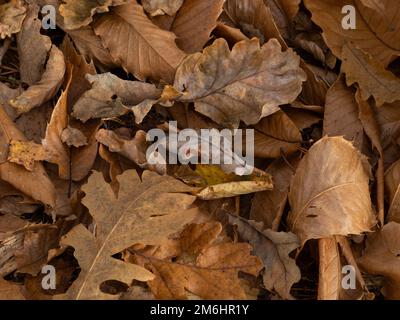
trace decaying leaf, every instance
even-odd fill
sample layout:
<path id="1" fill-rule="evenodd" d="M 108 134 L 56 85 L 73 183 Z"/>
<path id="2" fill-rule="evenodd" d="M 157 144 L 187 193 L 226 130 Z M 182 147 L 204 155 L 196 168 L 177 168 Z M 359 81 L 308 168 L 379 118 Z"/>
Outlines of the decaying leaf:
<path id="1" fill-rule="evenodd" d="M 10 105 L 14 107 L 19 114 L 25 113 L 36 107 L 41 105 L 49 100 L 53 97 L 60 87 L 64 78 L 65 68 L 65 64 L 63 54 L 57 47 L 53 45 L 50 51 L 50 55 L 46 65 L 46 69 L 39 82 L 36 83 L 31 86 L 19 96 L 17 98 L 10 101 Z"/>
<path id="2" fill-rule="evenodd" d="M 241 119 L 247 124 L 255 124 L 262 118 L 276 111 L 277 106 L 293 101 L 301 91 L 301 84 L 305 79 L 305 75 L 299 66 L 299 59 L 290 49 L 282 53 L 279 43 L 273 39 L 260 48 L 258 39 L 254 39 L 237 43 L 230 52 L 227 42 L 219 39 L 201 53 L 190 55 L 185 59 L 178 69 L 174 85 L 175 89 L 183 94 L 178 101 L 194 101 L 196 110 L 223 125 L 229 127 L 237 127 Z"/>
<path id="3" fill-rule="evenodd" d="M 37 144 L 31 141 L 25 142 L 27 141 L 16 141 L 12 140 L 10 143 L 8 158 L 8 161 L 22 165 L 29 171 L 33 171 L 35 167 L 35 161 L 42 161 L 46 159 L 47 155 L 45 150 L 42 145 Z"/>
<path id="4" fill-rule="evenodd" d="M 72 30 L 89 25 L 88 24 L 92 21 L 92 17 L 97 13 L 101 13 L 109 11 L 109 6 L 123 4 L 125 0 L 90 0 L 86 1 L 72 0 L 64 0 L 65 4 L 61 4 L 59 8 L 59 12 L 64 18 L 65 27 Z"/>
<path id="5" fill-rule="evenodd" d="M 243 239 L 250 242 L 254 248 L 254 253 L 262 259 L 265 269 L 263 277 L 264 286 L 269 290 L 275 290 L 283 299 L 291 299 L 290 290 L 293 284 L 300 280 L 300 270 L 297 266 L 295 260 L 289 257 L 289 253 L 300 246 L 299 240 L 294 233 L 276 232 L 269 229 L 264 230 L 263 224 L 230 215 L 229 216 L 230 223 L 237 225 L 239 233 Z"/>
<path id="6" fill-rule="evenodd" d="M 369 190 L 370 167 L 362 154 L 349 142 L 341 137 L 325 137 L 314 145 L 301 161 L 291 184 L 289 198 L 291 209 L 288 219 L 289 226 L 294 233 L 298 235 L 303 244 L 309 239 L 327 238 L 333 235 L 348 235 L 371 231 L 376 222 L 375 215 L 372 208 Z"/>
<path id="7" fill-rule="evenodd" d="M 147 283 L 157 299 L 187 299 L 187 290 L 204 299 L 246 299 L 246 294 L 240 283 L 238 276 L 239 271 L 256 276 L 262 267 L 259 258 L 251 255 L 251 246 L 246 243 L 214 243 L 221 230 L 221 224 L 210 222 L 196 225 L 189 225 L 181 234 L 175 245 L 177 249 L 165 253 L 152 250 L 140 250 L 133 248 L 129 250 L 134 255 L 134 261 L 140 262 L 154 272 L 155 278 Z M 175 257 L 174 261 L 170 260 Z"/>
<path id="8" fill-rule="evenodd" d="M 391 103 L 400 99 L 400 80 L 392 73 L 384 69 L 381 65 L 359 49 L 348 43 L 343 46 L 342 55 L 343 61 L 342 70 L 346 75 L 346 82 L 349 87 L 356 82 L 359 84 L 361 92 L 361 96 L 363 100 L 367 100 L 370 96 L 374 97 L 378 107 L 386 103 Z"/>
<path id="9" fill-rule="evenodd" d="M 110 73 L 106 73 L 99 75 L 88 75 L 87 78 L 91 85 L 91 89 L 85 92 L 77 102 L 74 107 L 73 116 L 84 122 L 92 118 L 101 118 L 116 117 L 122 115 L 128 111 L 126 107 L 138 105 L 145 100 L 150 99 L 158 99 L 162 92 L 153 85 L 136 81 L 131 81 L 123 80 Z"/>
<path id="10" fill-rule="evenodd" d="M 7 3 L 1 4 L 0 7 L 0 35 L 1 39 L 5 39 L 6 37 L 10 37 L 14 34 L 19 32 L 22 26 L 23 21 L 26 15 L 26 9 L 23 4 L 22 0 L 12 0 Z"/>
<path id="11" fill-rule="evenodd" d="M 166 14 L 172 16 L 177 12 L 184 2 L 184 0 L 142 0 L 142 4 L 145 10 L 153 16 L 162 15 Z"/>
<path id="12" fill-rule="evenodd" d="M 371 274 L 380 275 L 384 276 L 386 280 L 382 291 L 386 298 L 391 299 L 400 299 L 399 282 L 400 282 L 399 263 L 400 242 L 398 237 L 400 230 L 400 225 L 394 221 L 387 224 L 380 230 L 368 236 L 366 249 L 362 257 L 357 260 L 360 267 L 365 271 Z"/>
<path id="13" fill-rule="evenodd" d="M 82 224 L 75 227 L 62 241 L 62 245 L 69 245 L 75 247 L 75 254 L 82 270 L 78 278 L 64 296 L 68 299 L 97 299 L 106 298 L 111 299 L 116 297 L 102 292 L 99 287 L 104 281 L 113 279 L 129 284 L 133 279 L 147 281 L 154 278 L 152 273 L 137 265 L 125 263 L 111 256 L 135 244 L 156 245 L 178 230 L 193 219 L 196 213 L 196 208 L 189 209 L 196 197 L 180 193 L 189 189 L 180 182 L 170 177 L 162 177 L 148 171 L 143 174 L 141 183 L 136 171 L 130 170 L 123 173 L 119 178 L 120 189 L 116 198 L 110 187 L 103 179 L 101 173 L 95 171 L 83 189 L 86 195 L 82 202 L 88 207 L 97 225 L 97 234 L 93 235 Z"/>

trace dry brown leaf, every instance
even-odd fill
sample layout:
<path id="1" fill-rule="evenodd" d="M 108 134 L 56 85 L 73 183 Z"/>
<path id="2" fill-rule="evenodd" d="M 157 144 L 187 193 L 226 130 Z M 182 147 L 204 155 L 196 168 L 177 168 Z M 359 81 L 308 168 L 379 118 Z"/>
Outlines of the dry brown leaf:
<path id="1" fill-rule="evenodd" d="M 342 70 L 346 75 L 346 82 L 349 87 L 356 82 L 359 84 L 361 93 L 361 98 L 366 101 L 372 96 L 374 97 L 378 107 L 383 105 L 385 103 L 391 103 L 400 99 L 400 79 L 390 72 L 386 70 L 375 60 L 351 44 L 348 43 L 343 46 L 342 57 L 343 61 L 342 66 Z"/>
<path id="2" fill-rule="evenodd" d="M 177 35 L 176 42 L 181 49 L 188 53 L 194 53 L 202 50 L 204 46 L 210 39 L 210 35 L 217 24 L 217 20 L 222 11 L 224 0 L 202 1 L 204 0 L 185 0 L 184 4 L 178 12 L 172 24 L 171 29 L 172 32 Z"/>
<path id="3" fill-rule="evenodd" d="M 155 275 L 155 279 L 147 283 L 157 299 L 187 299 L 187 290 L 204 299 L 247 299 L 246 294 L 238 278 L 238 271 L 256 276 L 262 267 L 260 260 L 250 254 L 251 246 L 246 243 L 219 243 L 215 241 L 222 229 L 220 223 L 210 222 L 197 225 L 190 225 L 181 233 L 176 249 L 164 256 L 151 251 L 130 249 L 129 251 L 135 254 L 136 258 L 149 268 Z M 174 261 L 170 260 L 175 257 Z"/>
<path id="4" fill-rule="evenodd" d="M 400 234 L 400 224 L 394 222 L 390 222 L 384 226 L 381 230 L 375 232 L 369 235 L 367 240 L 366 249 L 363 255 L 357 261 L 360 267 L 369 274 L 380 275 L 384 276 L 386 280 L 383 287 L 382 292 L 387 299 L 400 299 L 400 267 L 399 263 L 400 241 L 399 232 Z"/>
<path id="5" fill-rule="evenodd" d="M 68 125 L 62 132 L 60 137 L 62 142 L 69 146 L 69 147 L 73 147 L 72 146 L 77 148 L 88 145 L 88 142 L 86 136 L 78 129 L 72 127 Z"/>
<path id="6" fill-rule="evenodd" d="M 278 106 L 295 100 L 301 90 L 301 85 L 305 78 L 305 73 L 299 68 L 300 58 L 290 49 L 282 53 L 278 40 L 272 39 L 260 48 L 258 39 L 254 39 L 237 43 L 231 52 L 225 40 L 219 39 L 201 53 L 189 55 L 178 68 L 174 85 L 175 89 L 183 95 L 177 100 L 186 102 L 194 101 L 197 111 L 209 117 L 218 123 L 228 127 L 237 127 L 241 119 L 247 124 L 255 124 L 263 117 L 275 112 Z"/>
<path id="7" fill-rule="evenodd" d="M 196 208 L 190 208 L 196 197 L 179 193 L 188 191 L 188 187 L 173 178 L 158 175 L 148 171 L 144 171 L 141 181 L 135 170 L 127 170 L 118 178 L 120 188 L 117 199 L 110 187 L 103 179 L 101 173 L 95 171 L 83 189 L 86 195 L 82 202 L 88 208 L 96 223 L 97 236 L 93 236 L 83 225 L 78 225 L 62 240 L 62 244 L 71 246 L 75 248 L 75 254 L 82 270 L 78 278 L 72 285 L 63 298 L 72 299 L 109 299 L 118 298 L 102 292 L 99 287 L 104 281 L 112 279 L 130 284 L 133 279 L 147 281 L 153 278 L 152 273 L 137 265 L 125 263 L 111 256 L 137 243 L 152 245 L 157 245 L 171 234 L 178 231 L 193 219 L 197 212 Z"/>
<path id="8" fill-rule="evenodd" d="M 143 131 L 138 131 L 135 136 L 132 140 L 128 140 L 118 136 L 114 131 L 102 129 L 97 132 L 96 137 L 97 141 L 107 147 L 112 152 L 118 153 L 127 158 L 135 163 L 140 167 L 144 169 L 148 169 L 162 174 L 166 174 L 166 165 L 150 165 L 147 160 L 146 153 L 148 145 L 146 139 L 146 133 Z"/>
<path id="9" fill-rule="evenodd" d="M 23 23 L 21 31 L 17 36 L 18 52 L 20 64 L 20 72 L 21 80 L 28 85 L 32 85 L 38 82 L 41 78 L 44 71 L 48 53 L 51 49 L 52 43 L 49 37 L 42 35 L 40 31 L 42 27 L 42 22 L 38 19 L 39 7 L 35 4 L 31 4 L 28 9 L 28 13 Z"/>
<path id="10" fill-rule="evenodd" d="M 95 32 L 101 39 L 105 47 L 109 49 L 114 60 L 121 64 L 126 71 L 131 73 L 138 79 L 142 81 L 148 78 L 155 80 L 163 80 L 170 83 L 173 81 L 176 69 L 185 55 L 177 46 L 175 42 L 175 34 L 161 29 L 154 25 L 151 21 L 145 14 L 142 7 L 134 0 L 130 0 L 127 4 L 115 7 L 108 14 L 101 17 L 94 23 L 94 28 Z"/>
<path id="11" fill-rule="evenodd" d="M 102 13 L 110 11 L 109 10 L 108 6 L 124 4 L 124 0 L 87 0 L 83 1 L 77 0 L 62 0 L 66 3 L 60 4 L 59 10 L 60 14 L 64 17 L 64 23 L 66 28 L 72 30 L 81 28 L 86 26 L 92 22 L 92 17 L 97 13 Z"/>
<path id="12" fill-rule="evenodd" d="M 397 0 L 385 0 L 381 1 L 384 8 L 384 15 L 377 15 L 375 10 L 362 6 L 359 1 L 351 0 L 329 0 L 323 1 L 305 0 L 306 8 L 312 12 L 312 19 L 316 24 L 322 28 L 325 41 L 334 54 L 341 59 L 343 58 L 343 48 L 346 43 L 353 42 L 355 46 L 365 51 L 373 58 L 385 67 L 400 54 L 400 37 L 399 39 L 400 22 L 397 18 L 399 13 L 399 9 Z M 342 8 L 347 5 L 352 5 L 357 8 L 356 13 L 356 29 L 351 29 L 347 30 L 343 29 L 341 24 L 343 19 Z"/>
<path id="13" fill-rule="evenodd" d="M 357 103 L 354 96 L 355 92 L 350 88 L 346 87 L 343 76 L 342 75 L 328 91 L 326 99 L 324 118 L 324 134 L 330 136 L 343 136 L 350 141 L 361 151 L 365 143 L 365 137 L 362 124 L 359 118 L 359 112 Z"/>
<path id="14" fill-rule="evenodd" d="M 23 4 L 22 0 L 12 0 L 7 3 L 1 4 L 0 7 L 0 35 L 1 39 L 5 39 L 6 37 L 10 37 L 14 34 L 20 31 L 27 11 Z"/>
<path id="15" fill-rule="evenodd" d="M 65 65 L 63 53 L 54 45 L 53 45 L 50 51 L 50 55 L 46 67 L 46 69 L 41 78 L 40 81 L 31 86 L 19 96 L 17 98 L 10 101 L 10 105 L 17 109 L 18 114 L 26 113 L 32 109 L 39 106 L 53 98 L 63 82 L 65 70 Z"/>
<path id="16" fill-rule="evenodd" d="M 256 37 L 259 38 L 261 43 L 263 44 L 272 38 L 278 39 L 283 48 L 287 47 L 275 23 L 269 7 L 265 4 L 263 0 L 227 0 L 224 5 L 224 9 L 226 13 L 233 22 L 240 27 L 241 30 L 250 38 Z"/>
<path id="17" fill-rule="evenodd" d="M 8 146 L 12 139 L 22 141 L 27 141 L 24 136 L 17 128 L 5 112 L 1 106 L 0 107 L 0 171 L 0 179 L 9 183 L 16 188 L 32 198 L 52 207 L 55 206 L 56 193 L 54 187 L 41 163 L 36 163 L 32 173 L 23 167 L 13 163 L 7 162 L 3 162 L 7 159 L 8 153 Z M 40 188 L 36 187 L 40 184 Z"/>
<path id="18" fill-rule="evenodd" d="M 91 118 L 99 118 L 116 117 L 122 115 L 128 111 L 127 107 L 137 105 L 146 100 L 151 100 L 159 98 L 161 91 L 153 85 L 136 81 L 123 80 L 110 73 L 96 75 L 88 75 L 87 78 L 91 85 L 91 89 L 85 92 L 77 102 L 74 107 L 73 116 L 82 121 L 85 122 Z"/>
<path id="19" fill-rule="evenodd" d="M 283 112 L 283 111 L 279 111 L 261 120 L 255 127 L 255 141 L 254 139 L 255 156 L 263 158 L 278 158 L 283 154 L 288 155 L 295 152 L 300 146 L 302 139 L 300 131 L 293 121 Z"/>
<path id="20" fill-rule="evenodd" d="M 16 110 L 12 107 L 9 105 L 9 101 L 16 98 L 17 97 L 21 94 L 23 90 L 21 88 L 13 89 L 9 87 L 5 84 L 1 82 L 0 83 L 0 104 L 3 106 L 4 110 L 11 119 L 11 120 L 15 120 L 17 116 Z"/>
<path id="21" fill-rule="evenodd" d="M 143 8 L 144 8 L 146 12 L 150 13 L 151 16 L 155 16 L 167 14 L 167 15 L 172 16 L 176 14 L 176 13 L 180 8 L 184 2 L 184 0 L 143 0 L 142 2 Z"/>
<path id="22" fill-rule="evenodd" d="M 289 158 L 288 160 L 289 164 L 282 159 L 277 159 L 268 167 L 267 172 L 271 174 L 273 178 L 273 189 L 274 190 L 256 193 L 253 199 L 250 214 L 250 219 L 263 223 L 266 229 L 271 229 L 274 231 L 278 231 L 282 216 L 287 202 L 290 182 L 295 169 L 297 166 L 299 160 L 296 158 Z"/>
<path id="23" fill-rule="evenodd" d="M 289 199 L 291 206 L 291 211 L 288 218 L 288 222 L 292 231 L 298 235 L 303 244 L 310 239 L 328 238 L 333 235 L 342 235 L 357 234 L 370 231 L 376 222 L 370 198 L 369 187 L 370 168 L 365 157 L 349 142 L 341 137 L 324 137 L 313 146 L 301 161 L 291 184 Z"/>
<path id="24" fill-rule="evenodd" d="M 293 299 L 290 293 L 291 288 L 293 284 L 299 281 L 301 277 L 300 270 L 296 264 L 295 260 L 288 256 L 291 252 L 300 246 L 299 240 L 294 233 L 276 232 L 269 229 L 264 229 L 263 224 L 230 215 L 229 216 L 230 223 L 236 225 L 239 233 L 244 240 L 250 242 L 254 249 L 254 253 L 261 258 L 265 267 L 263 278 L 263 282 L 266 289 L 275 291 L 284 299 Z"/>
<path id="25" fill-rule="evenodd" d="M 289 20 L 291 20 L 295 17 L 299 10 L 299 7 L 301 3 L 301 0 L 280 0 L 280 2 Z"/>
<path id="26" fill-rule="evenodd" d="M 25 141 L 11 140 L 9 148 L 8 161 L 24 166 L 27 170 L 32 171 L 35 169 L 35 161 L 42 161 L 47 158 L 47 154 L 42 145 L 36 143 L 31 141 Z"/>
<path id="27" fill-rule="evenodd" d="M 5 280 L 2 278 L 0 278 L 0 300 L 25 300 L 21 290 L 22 286 Z"/>
<path id="28" fill-rule="evenodd" d="M 385 181 L 386 191 L 388 192 L 389 208 L 387 219 L 388 221 L 392 221 L 400 223 L 400 187 L 399 189 L 400 183 L 400 160 L 394 163 L 385 173 Z"/>

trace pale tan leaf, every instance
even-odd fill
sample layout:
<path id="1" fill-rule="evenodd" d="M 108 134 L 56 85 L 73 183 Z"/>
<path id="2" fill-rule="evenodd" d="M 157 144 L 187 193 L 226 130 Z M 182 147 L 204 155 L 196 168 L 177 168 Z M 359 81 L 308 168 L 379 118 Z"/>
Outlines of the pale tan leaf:
<path id="1" fill-rule="evenodd" d="M 106 15 L 98 19 L 94 24 L 95 33 L 100 37 L 104 46 L 110 50 L 111 55 L 115 61 L 119 62 L 126 71 L 130 72 L 137 78 L 143 81 L 148 78 L 155 80 L 163 80 L 170 83 L 173 81 L 176 69 L 185 55 L 177 46 L 175 42 L 175 34 L 161 29 L 154 25 L 144 12 L 142 7 L 134 0 L 130 0 L 127 4 L 115 7 Z"/>
<path id="2" fill-rule="evenodd" d="M 22 0 L 12 0 L 7 3 L 0 5 L 0 35 L 1 39 L 5 39 L 6 37 L 10 37 L 14 34 L 20 31 L 27 11 L 23 4 Z"/>
<path id="3" fill-rule="evenodd" d="M 121 116 L 129 110 L 124 106 L 135 106 L 147 99 L 158 99 L 162 92 L 153 85 L 136 81 L 123 80 L 110 73 L 106 73 L 98 75 L 88 75 L 87 79 L 91 85 L 91 89 L 84 93 L 74 106 L 73 116 L 82 121 L 85 122 L 91 118 L 103 118 Z"/>
<path id="4" fill-rule="evenodd" d="M 291 211 L 288 217 L 288 222 L 292 231 L 298 235 L 303 244 L 309 239 L 328 238 L 333 235 L 341 235 L 358 234 L 369 231 L 375 225 L 376 221 L 371 202 L 369 188 L 370 169 L 366 159 L 351 143 L 341 137 L 324 137 L 313 146 L 301 161 L 291 184 L 289 199 L 291 206 Z"/>
<path id="5" fill-rule="evenodd" d="M 60 137 L 62 142 L 69 146 L 70 147 L 74 147 L 78 148 L 89 144 L 88 143 L 86 136 L 78 129 L 68 126 L 62 132 Z"/>
<path id="6" fill-rule="evenodd" d="M 194 101 L 196 110 L 212 119 L 216 122 L 227 127 L 237 127 L 241 119 L 247 124 L 255 124 L 263 117 L 273 113 L 279 105 L 294 101 L 300 92 L 302 83 L 305 79 L 305 75 L 299 66 L 300 58 L 290 49 L 282 53 L 278 40 L 272 39 L 260 48 L 258 39 L 254 39 L 237 43 L 231 52 L 225 40 L 219 39 L 201 53 L 194 54 L 187 57 L 178 69 L 174 85 L 175 89 L 183 94 L 178 101 Z"/>
<path id="7" fill-rule="evenodd" d="M 113 279 L 129 284 L 134 279 L 142 281 L 147 281 L 153 278 L 152 273 L 137 265 L 125 263 L 111 256 L 135 244 L 157 245 L 171 234 L 180 230 L 184 225 L 192 220 L 197 212 L 196 208 L 190 209 L 195 197 L 178 192 L 186 192 L 189 188 L 175 179 L 146 171 L 140 179 L 135 170 L 127 170 L 118 178 L 120 188 L 117 199 L 109 186 L 104 180 L 101 173 L 95 171 L 83 189 L 86 195 L 82 202 L 88 208 L 96 223 L 97 235 L 93 235 L 82 225 L 75 227 L 62 241 L 62 245 L 69 245 L 75 247 L 75 254 L 82 270 L 78 278 L 62 298 L 71 299 L 105 299 L 119 298 L 102 292 L 99 287 L 104 281 Z"/>
<path id="8" fill-rule="evenodd" d="M 176 13 L 180 8 L 184 2 L 184 0 L 143 0 L 142 3 L 143 7 L 151 16 L 155 16 L 167 14 L 167 15 L 172 16 L 176 14 Z"/>
<path id="9" fill-rule="evenodd" d="M 341 287 L 341 276 L 342 278 L 340 256 L 337 242 L 334 236 L 329 238 L 323 238 L 318 240 L 319 264 L 318 298 L 318 300 L 338 300 L 339 298 Z"/>
<path id="10" fill-rule="evenodd" d="M 17 98 L 10 101 L 10 105 L 17 109 L 18 114 L 25 113 L 36 107 L 37 107 L 50 100 L 56 93 L 60 87 L 64 79 L 65 67 L 64 57 L 61 51 L 54 45 L 53 45 L 50 51 L 50 55 L 46 65 L 46 69 L 41 78 L 40 81 L 31 86 L 19 96 Z"/>
<path id="11" fill-rule="evenodd" d="M 103 13 L 109 11 L 109 6 L 121 4 L 125 1 L 121 0 L 87 0 L 83 1 L 77 0 L 64 0 L 64 3 L 60 5 L 59 10 L 60 14 L 64 17 L 64 23 L 66 28 L 72 30 L 81 28 L 86 26 L 92 22 L 92 17 L 97 13 Z"/>

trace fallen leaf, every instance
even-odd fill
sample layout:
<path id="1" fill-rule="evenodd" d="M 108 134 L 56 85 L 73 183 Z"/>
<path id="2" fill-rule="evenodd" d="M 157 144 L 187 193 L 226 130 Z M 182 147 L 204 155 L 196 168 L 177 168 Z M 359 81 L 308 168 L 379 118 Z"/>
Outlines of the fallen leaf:
<path id="1" fill-rule="evenodd" d="M 24 166 L 28 171 L 33 171 L 35 167 L 35 161 L 42 161 L 46 159 L 47 155 L 42 145 L 37 144 L 31 141 L 23 141 L 11 140 L 9 148 L 8 161 Z"/>
<path id="2" fill-rule="evenodd" d="M 151 16 L 155 16 L 162 15 L 166 14 L 172 16 L 176 14 L 176 13 L 180 8 L 184 2 L 184 0 L 143 0 L 142 2 L 143 8 L 144 8 L 146 12 L 150 13 Z"/>
<path id="3" fill-rule="evenodd" d="M 22 287 L 22 286 L 15 283 L 10 282 L 0 278 L 0 300 L 25 300 L 25 299 L 21 291 Z"/>
<path id="4" fill-rule="evenodd" d="M 396 300 L 400 298 L 399 283 L 400 283 L 399 264 L 399 259 L 398 259 L 400 247 L 399 235 L 400 229 L 400 224 L 393 222 L 387 224 L 380 230 L 368 235 L 366 249 L 364 253 L 357 261 L 360 267 L 367 273 L 377 275 L 381 275 L 385 277 L 384 287 L 383 287 L 382 292 L 387 299 L 394 299 Z"/>
<path id="5" fill-rule="evenodd" d="M 301 84 L 305 79 L 305 74 L 299 67 L 299 59 L 290 49 L 282 53 L 279 43 L 273 39 L 260 48 L 258 40 L 254 39 L 237 43 L 230 52 L 227 43 L 223 40 L 219 39 L 201 53 L 197 53 L 187 57 L 178 69 L 174 85 L 175 89 L 183 95 L 177 100 L 186 102 L 194 100 L 197 111 L 209 117 L 218 123 L 228 127 L 237 127 L 241 119 L 247 124 L 255 124 L 262 118 L 276 111 L 277 106 L 294 101 L 301 90 Z"/>
<path id="6" fill-rule="evenodd" d="M 254 248 L 254 253 L 261 258 L 265 267 L 263 278 L 263 282 L 266 289 L 275 291 L 284 299 L 292 299 L 290 292 L 292 285 L 300 280 L 301 277 L 300 270 L 296 264 L 295 260 L 288 256 L 291 252 L 300 246 L 299 240 L 294 233 L 276 232 L 269 229 L 264 229 L 263 224 L 230 215 L 229 216 L 230 223 L 236 225 L 239 233 L 243 239 L 250 242 Z"/>
<path id="7" fill-rule="evenodd" d="M 18 114 L 26 113 L 32 109 L 39 106 L 48 101 L 55 95 L 63 82 L 65 70 L 65 64 L 63 54 L 57 47 L 53 45 L 50 51 L 50 55 L 46 65 L 46 69 L 41 78 L 40 81 L 31 86 L 19 96 L 17 98 L 10 101 L 10 105 L 17 109 Z"/>
<path id="8" fill-rule="evenodd" d="M 88 142 L 86 136 L 78 129 L 68 126 L 62 132 L 60 137 L 62 142 L 66 144 L 68 147 L 72 147 L 80 148 L 80 147 L 88 145 Z"/>
<path id="9" fill-rule="evenodd" d="M 82 202 L 88 207 L 97 224 L 97 236 L 93 235 L 82 224 L 75 227 L 62 241 L 62 245 L 69 245 L 75 248 L 75 254 L 82 270 L 78 278 L 72 285 L 64 297 L 68 299 L 81 299 L 118 298 L 101 292 L 100 286 L 104 281 L 112 279 L 126 283 L 130 283 L 134 279 L 142 281 L 148 281 L 154 277 L 152 273 L 137 265 L 125 263 L 111 256 L 137 243 L 155 245 L 181 228 L 192 219 L 196 213 L 196 208 L 189 209 L 196 197 L 179 193 L 186 191 L 187 187 L 177 180 L 166 176 L 162 177 L 148 171 L 144 172 L 141 182 L 135 170 L 128 170 L 119 177 L 120 188 L 117 199 L 109 186 L 104 181 L 100 172 L 94 172 L 83 189 L 86 195 Z"/>
<path id="10" fill-rule="evenodd" d="M 26 15 L 26 9 L 23 5 L 23 2 L 19 0 L 11 0 L 10 2 L 6 3 L 0 5 L 0 35 L 1 39 L 5 39 L 6 37 L 10 37 L 14 34 L 19 32 L 21 29 L 23 21 Z"/>
<path id="11" fill-rule="evenodd" d="M 370 231 L 376 222 L 375 216 L 372 207 L 369 191 L 369 184 L 370 170 L 366 158 L 349 142 L 341 137 L 324 137 L 314 145 L 301 161 L 291 184 L 289 196 L 291 211 L 288 217 L 289 228 L 301 239 L 302 244 L 311 239 L 328 238 L 333 235 L 342 235 L 357 234 Z"/>
<path id="12" fill-rule="evenodd" d="M 20 72 L 21 80 L 28 85 L 32 85 L 40 81 L 45 68 L 47 57 L 52 45 L 50 38 L 40 33 L 42 26 L 42 22 L 38 19 L 39 7 L 35 4 L 31 4 L 28 8 L 28 13 L 23 23 L 21 31 L 17 36 L 18 52 L 20 63 Z"/>
<path id="13" fill-rule="evenodd" d="M 366 101 L 369 97 L 373 96 L 378 107 L 386 103 L 391 103 L 400 99 L 400 80 L 393 74 L 389 71 L 385 70 L 381 65 L 359 49 L 350 44 L 344 44 L 342 54 L 343 61 L 342 66 L 342 70 L 346 75 L 346 82 L 349 87 L 356 82 L 360 85 L 361 98 Z"/>
<path id="14" fill-rule="evenodd" d="M 306 0 L 305 4 L 307 8 L 312 14 L 312 19 L 316 24 L 322 28 L 324 38 L 327 44 L 332 51 L 339 59 L 343 59 L 343 48 L 346 43 L 353 42 L 355 46 L 366 52 L 373 58 L 385 67 L 400 54 L 400 47 L 396 44 L 400 43 L 399 33 L 400 23 L 395 17 L 398 15 L 397 0 L 384 0 L 384 15 L 377 15 L 375 10 L 359 5 L 357 1 L 337 0 L 318 1 Z M 356 29 L 351 29 L 345 30 L 342 26 L 342 21 L 345 16 L 342 12 L 342 8 L 347 5 L 351 5 L 356 8 Z"/>
<path id="15" fill-rule="evenodd" d="M 111 55 L 115 61 L 118 61 L 127 72 L 131 72 L 137 78 L 143 81 L 148 78 L 155 80 L 163 80 L 169 83 L 173 81 L 176 69 L 185 55 L 176 45 L 174 34 L 159 28 L 148 19 L 144 12 L 142 7 L 134 0 L 130 0 L 127 4 L 115 7 L 106 15 L 100 18 L 95 22 L 94 27 L 95 32 L 101 39 L 104 46 L 110 50 Z"/>
<path id="16" fill-rule="evenodd" d="M 120 116 L 124 114 L 128 111 L 127 107 L 137 105 L 148 99 L 158 99 L 162 92 L 153 85 L 136 81 L 131 81 L 123 80 L 110 73 L 106 73 L 99 75 L 88 75 L 87 79 L 91 85 L 91 89 L 85 92 L 77 102 L 74 107 L 73 116 L 84 122 L 92 118 L 103 118 Z"/>

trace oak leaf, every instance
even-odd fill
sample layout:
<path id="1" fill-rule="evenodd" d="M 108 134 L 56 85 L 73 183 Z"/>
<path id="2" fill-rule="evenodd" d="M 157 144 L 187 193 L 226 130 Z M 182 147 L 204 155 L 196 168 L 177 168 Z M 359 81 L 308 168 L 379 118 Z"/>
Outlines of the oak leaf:
<path id="1" fill-rule="evenodd" d="M 302 83 L 305 79 L 305 74 L 299 66 L 300 58 L 290 49 L 282 53 L 277 39 L 272 39 L 260 48 L 258 39 L 249 40 L 245 40 L 238 43 L 230 50 L 225 40 L 219 39 L 201 53 L 192 54 L 186 58 L 178 68 L 174 84 L 174 88 L 183 95 L 176 100 L 186 102 L 195 102 L 195 107 L 197 111 L 209 117 L 218 123 L 227 127 L 237 127 L 241 119 L 247 124 L 255 124 L 262 118 L 275 112 L 278 106 L 287 103 L 293 102 L 300 92 Z"/>
<path id="2" fill-rule="evenodd" d="M 188 191 L 188 187 L 182 183 L 172 178 L 147 171 L 144 172 L 141 181 L 135 170 L 128 170 L 118 177 L 120 187 L 117 198 L 113 193 L 110 186 L 104 181 L 101 173 L 95 171 L 83 189 L 86 195 L 82 203 L 88 208 L 96 223 L 96 235 L 91 234 L 82 224 L 71 230 L 61 242 L 64 245 L 69 245 L 75 247 L 75 254 L 82 270 L 78 278 L 62 298 L 73 299 L 107 299 L 118 298 L 100 291 L 100 285 L 106 280 L 117 280 L 129 284 L 134 279 L 142 281 L 147 281 L 154 278 L 153 274 L 140 266 L 123 262 L 111 257 L 115 254 L 135 244 L 157 245 L 171 234 L 176 232 L 193 219 L 197 211 L 196 207 L 190 208 L 196 197 L 179 193 Z"/>

